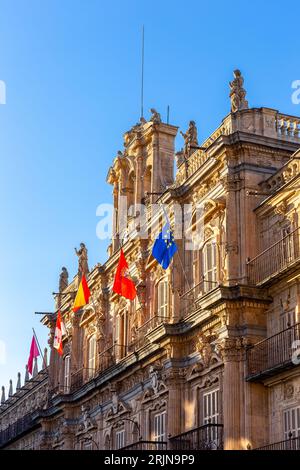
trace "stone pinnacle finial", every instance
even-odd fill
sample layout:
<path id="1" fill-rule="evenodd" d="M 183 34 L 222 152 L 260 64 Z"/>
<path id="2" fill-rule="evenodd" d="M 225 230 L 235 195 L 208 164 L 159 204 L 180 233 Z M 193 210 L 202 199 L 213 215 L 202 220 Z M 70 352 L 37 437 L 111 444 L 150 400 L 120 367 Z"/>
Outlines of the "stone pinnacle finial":
<path id="1" fill-rule="evenodd" d="M 24 384 L 29 381 L 29 376 L 28 365 L 26 365 L 25 371 L 26 369 L 25 376 Z"/>
<path id="2" fill-rule="evenodd" d="M 2 386 L 1 402 L 1 404 L 4 404 L 6 400 L 5 397 L 5 388 L 6 387 Z"/>
<path id="3" fill-rule="evenodd" d="M 35 357 L 34 360 L 34 365 L 33 372 L 32 376 L 35 377 L 38 373 L 38 366 L 37 357 Z"/>
<path id="4" fill-rule="evenodd" d="M 17 377 L 18 377 L 17 381 L 16 390 L 18 391 L 21 387 L 21 374 L 19 371 Z"/>
<path id="5" fill-rule="evenodd" d="M 48 352 L 47 348 L 45 346 L 44 350 L 43 365 L 43 369 L 47 368 L 48 360 L 47 358 Z"/>
<path id="6" fill-rule="evenodd" d="M 229 94 L 231 101 L 231 112 L 235 113 L 234 112 L 249 108 L 248 107 L 248 101 L 244 98 L 246 98 L 246 92 L 244 88 L 243 89 L 244 80 L 240 70 L 236 69 L 233 73 L 234 73 L 234 80 L 231 82 L 229 82 L 230 88 L 230 94 Z"/>
<path id="7" fill-rule="evenodd" d="M 9 389 L 8 396 L 11 397 L 13 396 L 13 388 L 12 379 L 10 379 L 9 384 Z"/>

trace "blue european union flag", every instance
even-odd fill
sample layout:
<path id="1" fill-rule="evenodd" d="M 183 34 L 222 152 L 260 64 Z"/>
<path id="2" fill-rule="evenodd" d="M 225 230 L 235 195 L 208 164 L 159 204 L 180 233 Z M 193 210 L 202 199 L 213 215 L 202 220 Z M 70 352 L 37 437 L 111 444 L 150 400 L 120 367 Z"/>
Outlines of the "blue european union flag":
<path id="1" fill-rule="evenodd" d="M 170 263 L 172 258 L 178 249 L 176 244 L 174 240 L 174 236 L 170 227 L 170 223 L 166 223 L 163 228 L 161 232 L 156 239 L 152 249 L 152 256 L 161 264 L 164 269 L 167 269 Z"/>

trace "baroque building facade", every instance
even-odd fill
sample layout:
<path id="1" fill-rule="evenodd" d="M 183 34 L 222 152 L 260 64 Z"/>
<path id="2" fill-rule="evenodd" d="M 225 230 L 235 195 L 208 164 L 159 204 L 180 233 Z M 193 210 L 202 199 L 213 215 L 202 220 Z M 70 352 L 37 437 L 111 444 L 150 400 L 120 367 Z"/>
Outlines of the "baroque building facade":
<path id="1" fill-rule="evenodd" d="M 300 230 L 300 171 L 300 118 L 286 115 L 269 108 L 249 108 L 241 74 L 237 69 L 230 85 L 231 111 L 218 128 L 199 146 L 194 120 L 184 134 L 184 148 L 175 154 L 176 126 L 164 123 L 156 110 L 152 109 L 149 121 L 143 119 L 124 135 L 124 150 L 118 153 L 108 173 L 107 182 L 112 185 L 115 214 L 112 240 L 105 264 L 95 266 L 88 272 L 87 251 L 84 245 L 76 252 L 79 257 L 79 274 L 69 283 L 64 270 L 56 301 L 67 330 L 62 358 L 53 347 L 56 314 L 46 315 L 41 322 L 49 329 L 50 363 L 41 371 L 0 405 L 0 447 L 11 449 L 217 449 L 300 448 Z M 169 268 L 165 270 L 151 258 L 151 248 L 165 220 L 162 205 L 168 213 L 178 249 Z M 139 293 L 133 302 L 113 293 L 112 286 L 121 244 Z M 79 314 L 73 314 L 72 307 L 80 276 L 85 269 L 92 298 Z M 126 221 L 122 220 L 126 204 L 131 207 Z M 184 208 L 190 208 L 187 223 Z"/>

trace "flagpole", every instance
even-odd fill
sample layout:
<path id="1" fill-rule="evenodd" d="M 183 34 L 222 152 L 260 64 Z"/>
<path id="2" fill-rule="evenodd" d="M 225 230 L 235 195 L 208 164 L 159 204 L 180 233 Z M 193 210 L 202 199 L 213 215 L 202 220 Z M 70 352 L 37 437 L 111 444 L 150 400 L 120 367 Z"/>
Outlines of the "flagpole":
<path id="1" fill-rule="evenodd" d="M 179 249 L 177 249 L 177 252 L 181 267 L 182 270 L 188 287 L 190 290 L 190 285 L 185 271 L 181 257 L 179 251 Z M 171 224 L 164 206 L 161 202 L 160 205 L 163 211 L 168 224 L 169 224 L 171 228 Z"/>
<path id="2" fill-rule="evenodd" d="M 43 363 L 42 361 L 43 365 L 45 365 L 44 358 L 44 356 L 41 350 L 39 342 L 37 336 L 33 327 L 32 326 L 33 333 L 38 347 Z"/>
<path id="3" fill-rule="evenodd" d="M 191 289 L 186 273 L 183 265 L 182 260 L 180 255 L 179 250 L 177 250 L 178 256 L 180 263 L 185 279 L 187 283 L 188 289 Z"/>

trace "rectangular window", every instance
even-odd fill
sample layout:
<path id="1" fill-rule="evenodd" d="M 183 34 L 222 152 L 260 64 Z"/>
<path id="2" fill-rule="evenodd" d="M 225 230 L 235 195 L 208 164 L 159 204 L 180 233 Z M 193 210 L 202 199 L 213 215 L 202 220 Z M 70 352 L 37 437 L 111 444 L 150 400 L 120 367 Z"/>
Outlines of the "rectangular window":
<path id="1" fill-rule="evenodd" d="M 287 440 L 291 438 L 298 437 L 300 436 L 300 406 L 298 406 L 284 411 L 284 440 Z"/>
<path id="2" fill-rule="evenodd" d="M 116 323 L 116 349 L 115 351 L 116 359 L 120 359 L 124 357 L 126 354 L 126 348 L 128 340 L 127 330 L 128 326 L 127 316 L 127 312 L 123 312 L 118 315 Z"/>
<path id="3" fill-rule="evenodd" d="M 120 449 L 124 447 L 125 445 L 125 429 L 116 432 L 116 449 Z"/>
<path id="4" fill-rule="evenodd" d="M 96 340 L 95 336 L 93 336 L 89 339 L 88 346 L 88 378 L 92 378 L 94 376 L 96 364 Z"/>
<path id="5" fill-rule="evenodd" d="M 66 356 L 64 360 L 64 392 L 67 393 L 68 393 L 70 385 L 70 356 Z"/>
<path id="6" fill-rule="evenodd" d="M 207 425 L 204 431 L 205 433 L 203 437 L 206 441 L 207 447 L 213 450 L 219 448 L 221 441 L 221 436 L 219 433 L 220 428 L 212 425 L 219 424 L 220 404 L 220 392 L 218 388 L 216 388 L 207 392 L 203 394 L 203 424 Z"/>
<path id="7" fill-rule="evenodd" d="M 219 389 L 215 389 L 203 394 L 203 424 L 214 423 L 218 423 L 219 413 Z"/>
<path id="8" fill-rule="evenodd" d="M 280 317 L 280 331 L 282 331 L 294 325 L 295 323 L 295 311 L 293 310 L 291 310 L 287 312 L 282 313 Z"/>
<path id="9" fill-rule="evenodd" d="M 157 414 L 154 415 L 154 441 L 158 442 L 165 441 L 166 439 L 166 413 L 164 410 L 164 412 Z"/>
<path id="10" fill-rule="evenodd" d="M 282 230 L 282 234 L 283 252 L 284 260 L 285 262 L 289 262 L 293 260 L 294 258 L 294 236 L 291 232 L 291 227 L 287 227 L 283 229 Z"/>
<path id="11" fill-rule="evenodd" d="M 217 281 L 217 254 L 216 243 L 217 242 L 213 241 L 206 244 L 203 249 L 203 289 L 205 293 L 211 290 L 216 287 Z"/>
<path id="12" fill-rule="evenodd" d="M 167 318 L 168 314 L 168 284 L 167 280 L 163 280 L 159 282 L 158 287 L 158 316 L 163 318 Z"/>
<path id="13" fill-rule="evenodd" d="M 200 280 L 200 251 L 195 249 L 192 253 L 193 259 L 193 285 L 195 286 L 199 284 Z"/>

